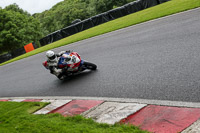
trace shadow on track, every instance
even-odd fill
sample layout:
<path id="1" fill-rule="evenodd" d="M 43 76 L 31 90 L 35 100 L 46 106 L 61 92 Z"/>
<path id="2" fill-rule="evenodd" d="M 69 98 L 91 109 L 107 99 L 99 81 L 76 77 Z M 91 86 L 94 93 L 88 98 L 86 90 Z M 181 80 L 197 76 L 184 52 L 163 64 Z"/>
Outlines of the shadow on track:
<path id="1" fill-rule="evenodd" d="M 77 84 L 87 81 L 87 78 L 93 77 L 91 76 L 96 73 L 97 71 L 98 73 L 98 70 L 92 71 L 88 70 L 83 72 L 82 72 L 78 74 L 72 75 L 68 77 L 67 77 L 62 80 L 57 79 L 55 82 L 56 85 L 60 87 L 63 86 Z"/>

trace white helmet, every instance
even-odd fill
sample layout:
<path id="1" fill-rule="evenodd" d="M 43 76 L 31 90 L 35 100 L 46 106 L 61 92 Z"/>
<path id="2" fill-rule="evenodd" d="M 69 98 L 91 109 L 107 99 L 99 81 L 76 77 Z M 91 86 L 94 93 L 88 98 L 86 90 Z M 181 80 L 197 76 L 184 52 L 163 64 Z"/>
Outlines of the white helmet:
<path id="1" fill-rule="evenodd" d="M 53 61 L 56 57 L 54 52 L 50 50 L 46 52 L 46 55 L 49 60 Z"/>

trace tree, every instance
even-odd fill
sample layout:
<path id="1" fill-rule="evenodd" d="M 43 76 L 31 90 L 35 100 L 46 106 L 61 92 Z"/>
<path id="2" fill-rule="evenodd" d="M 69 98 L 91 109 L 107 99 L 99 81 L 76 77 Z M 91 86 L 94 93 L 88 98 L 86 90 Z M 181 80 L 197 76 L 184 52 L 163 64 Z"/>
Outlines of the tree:
<path id="1" fill-rule="evenodd" d="M 95 8 L 94 10 L 96 11 L 93 11 L 97 13 L 95 14 L 99 14 L 113 9 L 113 8 L 122 6 L 130 2 L 134 1 L 136 0 L 90 0 L 89 7 L 93 7 Z"/>
<path id="2" fill-rule="evenodd" d="M 19 12 L 21 14 L 28 15 L 26 16 L 31 16 L 31 14 L 26 11 L 25 11 L 19 7 L 15 2 L 14 4 L 12 4 L 8 6 L 5 7 L 5 10 L 10 11 Z"/>
<path id="3" fill-rule="evenodd" d="M 42 37 L 40 25 L 39 21 L 28 14 L 26 12 L 20 11 L 21 9 L 18 11 L 18 6 L 14 4 L 14 5 L 7 7 L 4 9 L 0 9 L 0 47 L 1 49 L 0 53 L 4 52 L 5 51 L 11 51 L 20 47 L 22 47 L 27 44 L 34 41 L 36 42 L 37 41 Z"/>
<path id="4" fill-rule="evenodd" d="M 71 25 L 71 22 L 77 19 L 79 19 L 83 20 L 93 16 L 107 11 L 112 9 L 123 5 L 134 0 L 65 0 L 61 2 L 52 7 L 50 10 L 47 10 L 41 13 L 34 14 L 33 16 L 38 19 L 39 19 L 42 26 L 43 30 L 42 29 L 44 35 L 47 35 L 51 33 Z"/>
<path id="5" fill-rule="evenodd" d="M 80 0 L 66 0 L 64 1 L 59 3 L 54 6 L 49 10 L 39 14 L 34 14 L 34 17 L 38 18 L 40 21 L 45 32 L 44 34 L 46 35 L 53 32 L 68 26 L 72 23 L 71 22 L 75 20 L 76 19 L 80 19 L 82 20 L 87 18 L 91 15 L 88 13 L 86 1 Z"/>

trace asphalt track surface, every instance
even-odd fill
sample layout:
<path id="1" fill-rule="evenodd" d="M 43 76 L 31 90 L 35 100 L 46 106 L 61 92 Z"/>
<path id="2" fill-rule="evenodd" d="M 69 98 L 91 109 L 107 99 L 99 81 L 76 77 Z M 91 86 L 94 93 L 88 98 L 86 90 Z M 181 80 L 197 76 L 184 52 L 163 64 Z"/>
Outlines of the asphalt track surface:
<path id="1" fill-rule="evenodd" d="M 194 10 L 185 12 L 140 24 L 102 35 L 85 40 L 62 47 L 53 50 L 57 52 L 70 49 L 76 51 L 81 55 L 82 59 L 95 63 L 98 67 L 98 71 L 88 71 L 65 80 L 61 81 L 47 71 L 42 65 L 42 63 L 45 59 L 45 53 L 41 53 L 37 55 L 2 66 L 0 66 L 0 97 L 12 97 L 35 96 L 74 96 L 105 97 L 146 99 L 180 101 L 193 102 L 200 102 L 200 8 Z"/>

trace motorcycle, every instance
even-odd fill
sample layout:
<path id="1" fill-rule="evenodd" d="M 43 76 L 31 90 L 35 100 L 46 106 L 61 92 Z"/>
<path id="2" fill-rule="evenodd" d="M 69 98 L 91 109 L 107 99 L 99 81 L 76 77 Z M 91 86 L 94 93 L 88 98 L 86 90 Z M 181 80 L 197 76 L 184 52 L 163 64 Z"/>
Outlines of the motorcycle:
<path id="1" fill-rule="evenodd" d="M 85 69 L 92 70 L 96 70 L 97 68 L 98 67 L 94 64 L 81 59 L 80 55 L 76 52 L 70 52 L 72 53 L 65 52 L 67 53 L 62 54 L 62 57 L 61 55 L 58 61 L 57 68 L 61 70 L 65 70 L 62 73 L 63 78 L 62 79 L 66 77 L 81 73 L 81 72 L 87 70 Z M 46 60 L 43 64 L 43 65 L 46 69 L 47 67 L 48 69 L 47 62 Z M 61 79 L 60 77 L 59 79 Z"/>

